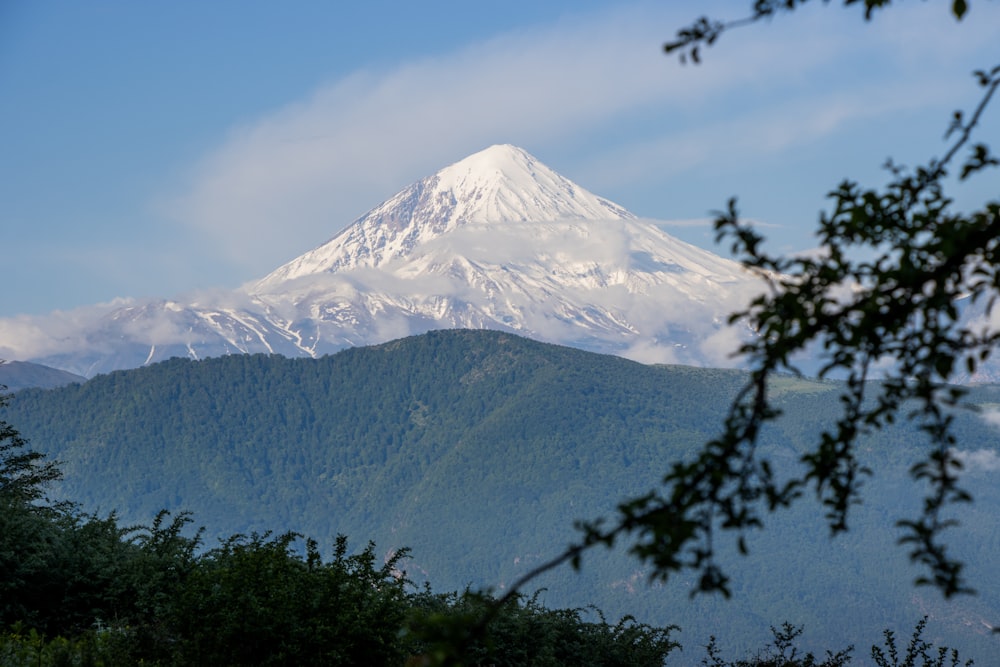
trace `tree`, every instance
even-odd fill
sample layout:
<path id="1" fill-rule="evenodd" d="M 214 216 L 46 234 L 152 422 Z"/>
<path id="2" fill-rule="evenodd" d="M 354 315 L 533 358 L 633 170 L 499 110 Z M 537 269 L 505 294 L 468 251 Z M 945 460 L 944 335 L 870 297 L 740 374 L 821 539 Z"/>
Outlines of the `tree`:
<path id="1" fill-rule="evenodd" d="M 733 253 L 770 288 L 729 321 L 745 321 L 757 334 L 739 350 L 751 371 L 725 416 L 720 436 L 705 444 L 694 459 L 672 464 L 662 487 L 620 504 L 613 523 L 582 523 L 583 539 L 523 578 L 513 590 L 547 570 L 568 561 L 578 567 L 587 548 L 631 539 L 631 552 L 652 568 L 652 577 L 663 580 L 684 569 L 699 573 L 697 591 L 730 593 L 728 576 L 714 561 L 719 532 L 732 534 L 740 551 L 745 553 L 747 532 L 763 527 L 763 515 L 791 505 L 811 489 L 821 501 L 832 535 L 848 530 L 849 508 L 859 500 L 861 482 L 868 473 L 855 454 L 858 439 L 903 418 L 916 419 L 930 442 L 925 455 L 911 465 L 912 479 L 927 486 L 921 516 L 897 522 L 911 559 L 925 568 L 917 583 L 934 585 L 946 596 L 973 592 L 959 561 L 949 555 L 943 533 L 957 523 L 945 513 L 952 506 L 972 499 L 959 485 L 960 462 L 954 452 L 953 415 L 965 392 L 950 382 L 961 371 L 973 375 L 1000 340 L 1000 333 L 964 320 L 959 300 L 990 310 L 1000 288 L 1000 202 L 989 201 L 970 213 L 956 212 L 944 189 L 953 170 L 962 181 L 1000 166 L 986 144 L 973 142 L 974 132 L 1000 83 L 1000 65 L 972 74 L 983 91 L 979 103 L 968 112 L 956 111 L 947 128 L 945 154 L 911 170 L 887 161 L 888 183 L 881 188 L 865 188 L 847 179 L 830 192 L 831 208 L 819 217 L 818 233 L 824 252 L 817 257 L 772 257 L 763 250 L 763 236 L 740 219 L 735 197 L 716 216 L 717 241 L 729 240 Z M 821 351 L 820 378 L 843 378 L 840 417 L 820 434 L 812 449 L 801 457 L 805 472 L 782 478 L 757 446 L 761 429 L 780 415 L 768 392 L 778 374 L 800 374 L 794 355 L 807 351 Z M 749 16 L 731 22 L 700 18 L 664 46 L 667 53 L 679 53 L 682 63 L 700 63 L 703 51 L 729 30 L 793 12 L 808 0 L 754 0 Z M 844 0 L 843 5 L 863 7 L 865 21 L 890 5 L 890 0 Z M 970 9 L 966 0 L 952 0 L 949 10 L 960 21 Z"/>
<path id="2" fill-rule="evenodd" d="M 51 482 L 59 479 L 61 474 L 54 462 L 44 460 L 44 454 L 26 450 L 27 444 L 16 429 L 4 420 L 0 420 L 0 501 L 11 501 L 33 503 L 43 499 L 45 486 Z M 5 393 L 6 387 L 0 384 L 0 410 L 8 404 L 10 396 Z"/>
<path id="3" fill-rule="evenodd" d="M 0 420 L 0 625 L 5 625 L 12 620 L 33 618 L 34 612 L 30 599 L 37 596 L 40 583 L 46 581 L 52 557 L 52 547 L 58 540 L 58 531 L 54 522 L 60 513 L 43 503 L 45 486 L 60 477 L 60 472 L 53 462 L 44 461 L 44 454 L 26 450 L 27 444 L 16 429 L 4 420 Z M 6 387 L 0 384 L 0 410 L 7 405 L 10 397 L 4 392 Z"/>

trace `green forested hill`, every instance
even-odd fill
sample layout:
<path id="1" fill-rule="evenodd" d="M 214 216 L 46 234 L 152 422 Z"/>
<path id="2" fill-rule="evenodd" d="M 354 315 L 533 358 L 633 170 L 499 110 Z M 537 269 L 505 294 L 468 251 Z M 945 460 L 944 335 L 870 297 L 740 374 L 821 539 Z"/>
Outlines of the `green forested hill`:
<path id="1" fill-rule="evenodd" d="M 18 392 L 4 415 L 38 449 L 61 461 L 66 478 L 57 491 L 96 512 L 118 511 L 125 521 L 147 521 L 161 509 L 189 509 L 210 534 L 295 529 L 330 545 L 338 532 L 357 543 L 374 540 L 382 554 L 404 546 L 412 547 L 411 576 L 428 578 L 436 590 L 503 585 L 563 548 L 574 536 L 572 521 L 610 513 L 618 500 L 656 485 L 670 461 L 689 455 L 716 432 L 720 417 L 743 376 L 735 371 L 649 366 L 487 331 L 442 331 L 313 360 L 265 356 L 232 356 L 201 361 L 172 360 L 150 367 L 96 377 L 83 385 Z M 982 646 L 984 621 L 1000 622 L 1000 576 L 995 571 L 1000 538 L 994 517 L 1000 509 L 993 471 L 978 468 L 968 477 L 979 499 L 954 539 L 982 581 L 980 597 L 945 605 L 932 593 L 909 585 L 916 574 L 895 542 L 894 521 L 919 503 L 905 478 L 906 450 L 921 444 L 917 429 L 904 426 L 864 443 L 869 464 L 879 472 L 849 534 L 830 543 L 820 522 L 801 523 L 801 512 L 772 520 L 771 530 L 751 540 L 752 558 L 733 560 L 736 600 L 687 600 L 690 581 L 649 588 L 636 561 L 600 553 L 586 559 L 582 575 L 560 571 L 540 581 L 552 605 L 596 603 L 611 614 L 632 613 L 649 622 L 681 624 L 683 643 L 698 646 L 714 633 L 724 641 L 759 645 L 769 626 L 786 620 L 806 624 L 806 637 L 825 647 L 878 641 L 881 627 L 909 628 L 926 612 L 954 646 Z M 837 410 L 835 385 L 790 379 L 780 387 L 787 417 L 767 434 L 766 447 L 777 462 L 793 464 L 804 439 Z M 961 432 L 970 449 L 996 451 L 999 432 L 977 416 L 963 415 Z M 977 401 L 997 401 L 985 392 Z"/>

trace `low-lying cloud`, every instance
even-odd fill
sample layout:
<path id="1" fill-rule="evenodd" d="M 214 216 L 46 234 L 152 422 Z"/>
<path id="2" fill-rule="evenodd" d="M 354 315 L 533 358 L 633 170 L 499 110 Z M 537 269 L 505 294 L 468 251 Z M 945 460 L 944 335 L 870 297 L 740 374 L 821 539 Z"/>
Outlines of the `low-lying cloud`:
<path id="1" fill-rule="evenodd" d="M 953 450 L 952 453 L 955 458 L 962 463 L 963 468 L 965 473 L 990 473 L 1000 471 L 1000 454 L 994 450 L 982 449 L 976 450 Z"/>

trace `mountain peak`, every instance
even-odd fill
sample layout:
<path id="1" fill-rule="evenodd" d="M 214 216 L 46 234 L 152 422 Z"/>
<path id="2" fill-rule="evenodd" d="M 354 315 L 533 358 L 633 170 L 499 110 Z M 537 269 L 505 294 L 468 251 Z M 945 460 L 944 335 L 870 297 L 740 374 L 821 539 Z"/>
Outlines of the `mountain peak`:
<path id="1" fill-rule="evenodd" d="M 415 245 L 467 224 L 498 224 L 518 222 L 544 222 L 572 219 L 601 220 L 630 220 L 636 217 L 624 208 L 593 194 L 552 170 L 521 148 L 508 144 L 497 144 L 471 155 L 411 185 L 364 215 L 328 242 L 281 267 L 256 284 L 255 291 L 265 291 L 279 283 L 304 276 L 366 266 L 378 267 L 386 262 L 406 255 Z"/>
<path id="2" fill-rule="evenodd" d="M 497 144 L 482 150 L 440 170 L 428 180 L 434 180 L 436 191 L 451 191 L 457 195 L 480 188 L 495 192 L 506 189 L 532 190 L 536 188 L 537 175 L 541 173 L 544 177 L 560 177 L 523 149 L 509 144 Z"/>
<path id="3" fill-rule="evenodd" d="M 629 219 L 635 217 L 623 208 L 589 192 L 547 167 L 523 149 L 509 144 L 497 144 L 471 155 L 441 170 L 425 181 L 440 200 L 453 202 L 449 216 L 454 223 L 473 222 L 547 221 L 572 218 L 591 219 Z"/>
<path id="4" fill-rule="evenodd" d="M 440 170 L 436 175 L 443 180 L 460 179 L 463 174 L 474 174 L 481 177 L 486 177 L 492 174 L 501 178 L 509 174 L 530 174 L 538 163 L 536 159 L 522 148 L 509 144 L 495 144 Z"/>

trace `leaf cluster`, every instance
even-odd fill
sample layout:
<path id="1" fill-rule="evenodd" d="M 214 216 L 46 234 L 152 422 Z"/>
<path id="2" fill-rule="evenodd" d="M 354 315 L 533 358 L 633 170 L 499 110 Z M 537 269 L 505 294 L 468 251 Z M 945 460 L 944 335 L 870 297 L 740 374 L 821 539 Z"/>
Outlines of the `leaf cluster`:
<path id="1" fill-rule="evenodd" d="M 420 644 L 418 663 L 429 665 L 452 665 L 456 664 L 525 666 L 588 665 L 663 665 L 669 655 L 681 646 L 672 636 L 679 629 L 675 626 L 656 627 L 638 622 L 628 615 L 612 626 L 597 608 L 550 609 L 539 603 L 540 590 L 530 597 L 518 594 L 499 604 L 491 595 L 466 589 L 463 593 L 437 595 L 427 592 L 416 597 L 407 627 Z"/>
<path id="2" fill-rule="evenodd" d="M 970 659 L 962 663 L 958 651 L 945 646 L 934 647 L 933 643 L 922 636 L 928 620 L 926 616 L 918 622 L 902 656 L 897 645 L 895 635 L 889 628 L 884 631 L 884 647 L 872 646 L 871 655 L 876 667 L 970 667 L 975 663 Z"/>
<path id="3" fill-rule="evenodd" d="M 27 444 L 18 431 L 5 420 L 0 420 L 0 501 L 26 503 L 36 503 L 43 500 L 46 486 L 60 478 L 61 474 L 55 462 L 45 460 L 44 454 L 29 450 Z M 6 408 L 10 397 L 5 393 L 6 387 L 0 384 L 0 409 Z"/>
<path id="4" fill-rule="evenodd" d="M 779 628 L 771 627 L 773 639 L 771 644 L 758 651 L 753 656 L 730 661 L 724 659 L 713 635 L 706 647 L 706 657 L 701 660 L 702 667 L 846 667 L 852 663 L 853 646 L 835 652 L 827 649 L 825 656 L 820 658 L 809 652 L 803 652 L 796 645 L 803 632 L 803 627 L 786 622 Z M 871 655 L 876 667 L 970 667 L 975 663 L 970 659 L 962 663 L 957 650 L 944 646 L 937 646 L 923 637 L 928 619 L 925 615 L 916 625 L 904 653 L 900 655 L 894 632 L 887 629 L 883 632 L 885 646 L 871 645 Z"/>

